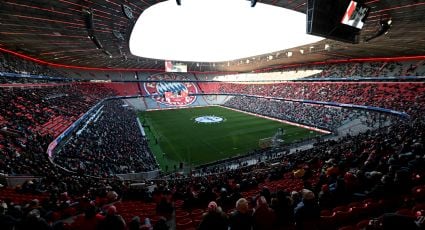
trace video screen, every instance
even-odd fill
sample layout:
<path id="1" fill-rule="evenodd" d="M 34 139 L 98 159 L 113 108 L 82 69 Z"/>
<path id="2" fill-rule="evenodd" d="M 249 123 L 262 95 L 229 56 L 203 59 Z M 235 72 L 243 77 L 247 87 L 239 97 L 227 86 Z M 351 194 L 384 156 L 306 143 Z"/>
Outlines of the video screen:
<path id="1" fill-rule="evenodd" d="M 351 1 L 347 8 L 345 13 L 340 23 L 350 26 L 354 27 L 358 29 L 362 29 L 364 25 L 364 22 L 369 11 L 369 8 L 354 1 Z"/>

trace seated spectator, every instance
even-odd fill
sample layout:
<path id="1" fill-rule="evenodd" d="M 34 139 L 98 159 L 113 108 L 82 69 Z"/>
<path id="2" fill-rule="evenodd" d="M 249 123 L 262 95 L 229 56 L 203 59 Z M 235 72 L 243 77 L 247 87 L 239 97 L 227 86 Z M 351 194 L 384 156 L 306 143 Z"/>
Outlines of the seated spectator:
<path id="1" fill-rule="evenodd" d="M 163 217 L 161 217 L 155 224 L 153 228 L 153 230 L 168 230 L 170 229 L 168 225 L 167 224 L 167 220 Z"/>
<path id="2" fill-rule="evenodd" d="M 168 220 L 170 220 L 172 217 L 173 211 L 174 213 L 174 208 L 172 202 L 171 204 L 171 200 L 167 199 L 167 197 L 162 197 L 160 201 L 157 205 L 156 210 L 157 214 L 164 217 Z"/>
<path id="3" fill-rule="evenodd" d="M 394 195 L 395 189 L 396 189 L 392 181 L 392 178 L 388 175 L 383 175 L 381 179 L 366 195 L 373 198 L 377 199 L 381 198 L 390 197 L 393 195 Z"/>
<path id="4" fill-rule="evenodd" d="M 40 216 L 40 211 L 36 209 L 34 209 L 28 213 L 26 217 L 22 222 L 17 229 L 22 230 L 30 229 L 33 230 L 51 230 L 52 228 L 47 222 L 45 219 Z"/>
<path id="5" fill-rule="evenodd" d="M 18 222 L 19 221 L 12 216 L 7 214 L 6 215 L 7 208 L 7 204 L 3 202 L 1 203 L 0 204 L 0 226 L 2 226 L 2 229 L 7 230 L 13 230 Z"/>
<path id="6" fill-rule="evenodd" d="M 298 204 L 294 210 L 294 215 L 295 219 L 296 227 L 298 230 L 317 229 L 319 221 L 320 215 L 320 210 L 315 199 L 315 196 L 313 192 L 309 190 L 303 188 L 302 193 L 302 201 Z"/>
<path id="7" fill-rule="evenodd" d="M 226 215 L 221 209 L 222 208 L 218 207 L 216 202 L 213 201 L 208 204 L 208 209 L 207 213 L 204 214 L 199 226 L 198 230 L 227 230 L 228 228 L 228 219 Z"/>
<path id="8" fill-rule="evenodd" d="M 230 224 L 230 226 L 229 226 L 231 230 L 250 230 L 252 229 L 254 224 L 254 220 L 252 216 L 252 212 L 249 209 L 248 201 L 244 198 L 240 198 L 236 203 L 236 210 L 230 214 L 229 220 Z"/>
<path id="9" fill-rule="evenodd" d="M 318 198 L 320 207 L 323 209 L 330 209 L 335 206 L 334 205 L 335 202 L 334 201 L 331 193 L 327 184 L 323 184 L 325 185 L 322 185 L 321 190 L 319 193 Z"/>
<path id="10" fill-rule="evenodd" d="M 87 208 L 84 213 L 84 216 L 80 216 L 76 219 L 72 225 L 73 226 L 73 230 L 80 230 L 93 229 L 97 229 L 99 225 L 99 223 L 103 221 L 106 218 L 96 212 L 96 207 L 93 202 Z"/>
<path id="11" fill-rule="evenodd" d="M 136 216 L 132 218 L 128 225 L 128 230 L 140 230 L 141 226 L 140 218 L 137 216 Z"/>
<path id="12" fill-rule="evenodd" d="M 424 220 L 423 216 L 418 222 L 415 222 L 415 219 L 411 217 L 406 216 L 393 213 L 387 213 L 383 215 L 382 222 L 382 229 L 385 230 L 401 230 L 399 229 L 408 230 L 419 230 L 423 229 L 424 225 L 423 224 Z"/>
<path id="13" fill-rule="evenodd" d="M 271 230 L 275 229 L 276 223 L 276 216 L 273 210 L 274 209 L 269 208 L 269 206 L 265 197 L 261 196 L 257 199 L 257 206 L 253 214 L 254 224 L 254 230 Z"/>
<path id="14" fill-rule="evenodd" d="M 121 216 L 122 215 L 117 214 L 117 210 L 115 206 L 109 206 L 107 210 L 107 213 L 105 217 L 99 224 L 99 230 L 125 230 L 126 228 L 126 224 L 124 220 Z"/>
<path id="15" fill-rule="evenodd" d="M 281 190 L 278 190 L 276 194 L 276 198 L 272 198 L 271 208 L 273 209 L 276 215 L 276 220 L 278 228 L 279 227 L 288 227 L 292 224 L 293 220 L 293 213 L 292 202 L 293 202 L 288 193 Z"/>

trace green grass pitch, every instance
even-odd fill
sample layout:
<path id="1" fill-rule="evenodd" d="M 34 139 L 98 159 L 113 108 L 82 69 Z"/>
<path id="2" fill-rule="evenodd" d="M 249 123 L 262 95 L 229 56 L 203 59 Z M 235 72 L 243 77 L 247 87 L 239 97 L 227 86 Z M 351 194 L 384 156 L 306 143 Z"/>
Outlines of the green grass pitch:
<path id="1" fill-rule="evenodd" d="M 211 106 L 213 107 L 207 107 L 184 109 L 150 111 L 141 113 L 140 118 L 144 125 L 150 128 L 145 127 L 145 131 L 149 139 L 149 144 L 154 153 L 161 168 L 165 170 L 167 164 L 170 171 L 181 162 L 195 166 L 238 155 L 242 155 L 252 150 L 259 148 L 259 139 L 271 137 L 277 132 L 278 128 L 282 128 L 285 130 L 284 143 L 290 143 L 294 141 L 320 135 L 320 133 L 315 132 L 302 128 L 259 117 L 235 111 L 221 107 Z M 194 118 L 206 115 L 212 115 L 224 118 L 225 122 L 208 124 L 204 123 L 195 123 Z"/>

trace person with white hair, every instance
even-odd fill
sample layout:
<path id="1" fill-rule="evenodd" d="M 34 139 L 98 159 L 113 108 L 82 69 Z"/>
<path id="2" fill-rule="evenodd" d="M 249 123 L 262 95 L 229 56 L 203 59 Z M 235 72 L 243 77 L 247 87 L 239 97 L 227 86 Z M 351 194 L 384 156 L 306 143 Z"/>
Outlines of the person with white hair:
<path id="1" fill-rule="evenodd" d="M 199 230 L 227 230 L 228 228 L 228 220 L 227 215 L 220 209 L 222 208 L 218 206 L 216 202 L 212 201 L 208 204 L 208 211 L 204 214 L 202 219 L 199 225 Z"/>
<path id="2" fill-rule="evenodd" d="M 252 212 L 249 208 L 248 201 L 244 198 L 240 198 L 236 203 L 236 210 L 230 214 L 230 219 L 229 217 L 230 223 L 230 229 L 233 230 L 251 230 L 253 227 L 254 221 L 252 216 Z"/>
<path id="3" fill-rule="evenodd" d="M 307 189 L 303 189 L 301 192 L 302 196 L 302 201 L 298 203 L 298 204 L 294 210 L 294 215 L 295 219 L 296 227 L 298 230 L 309 229 L 313 229 L 311 230 L 317 229 L 318 224 L 320 219 L 320 209 L 316 200 L 315 195 L 313 192 Z"/>
<path id="4" fill-rule="evenodd" d="M 41 217 L 40 211 L 37 209 L 33 209 L 28 213 L 26 217 L 19 226 L 18 229 L 24 229 L 43 230 L 48 230 L 53 229 L 43 217 Z"/>

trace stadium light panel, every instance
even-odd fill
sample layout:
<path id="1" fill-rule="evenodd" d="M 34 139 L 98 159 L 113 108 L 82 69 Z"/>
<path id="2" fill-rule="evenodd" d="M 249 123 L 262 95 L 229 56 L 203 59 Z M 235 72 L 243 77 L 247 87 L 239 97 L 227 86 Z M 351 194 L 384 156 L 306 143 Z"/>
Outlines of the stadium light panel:
<path id="1" fill-rule="evenodd" d="M 253 8 L 243 0 L 186 0 L 180 7 L 173 1 L 161 2 L 150 7 L 143 12 L 138 19 L 130 36 L 129 46 L 132 54 L 141 57 L 168 60 L 203 62 L 219 62 L 244 58 L 292 48 L 320 41 L 325 38 L 305 34 L 306 14 L 279 7 L 259 3 Z"/>

